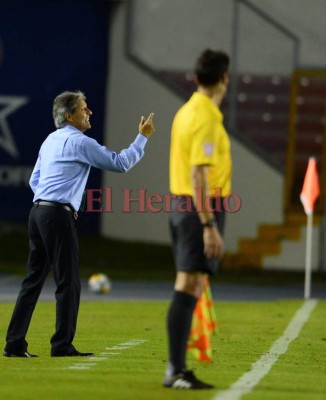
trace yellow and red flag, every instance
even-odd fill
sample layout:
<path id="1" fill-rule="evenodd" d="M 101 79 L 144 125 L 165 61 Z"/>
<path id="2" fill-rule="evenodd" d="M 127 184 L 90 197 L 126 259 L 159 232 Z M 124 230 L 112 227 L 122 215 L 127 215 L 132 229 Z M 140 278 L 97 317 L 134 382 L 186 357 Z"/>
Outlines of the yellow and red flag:
<path id="1" fill-rule="evenodd" d="M 212 351 L 210 338 L 217 328 L 217 322 L 209 281 L 207 278 L 205 289 L 200 299 L 198 300 L 193 314 L 192 325 L 189 337 L 187 348 L 199 361 L 208 362 L 212 360 Z"/>

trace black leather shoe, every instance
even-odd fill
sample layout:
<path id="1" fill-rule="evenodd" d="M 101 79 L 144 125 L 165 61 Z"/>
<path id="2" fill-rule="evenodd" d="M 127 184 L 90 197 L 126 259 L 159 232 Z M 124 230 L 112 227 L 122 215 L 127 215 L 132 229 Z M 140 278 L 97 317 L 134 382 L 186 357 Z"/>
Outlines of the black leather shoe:
<path id="1" fill-rule="evenodd" d="M 74 351 L 67 353 L 53 353 L 52 352 L 51 357 L 72 357 L 79 356 L 84 357 L 93 356 L 94 354 L 95 353 L 88 352 L 82 353 L 75 349 Z"/>
<path id="2" fill-rule="evenodd" d="M 6 351 L 4 351 L 3 354 L 4 357 L 12 357 L 29 358 L 34 358 L 39 356 L 32 354 L 31 354 L 28 352 L 27 351 L 23 353 L 14 353 Z"/>

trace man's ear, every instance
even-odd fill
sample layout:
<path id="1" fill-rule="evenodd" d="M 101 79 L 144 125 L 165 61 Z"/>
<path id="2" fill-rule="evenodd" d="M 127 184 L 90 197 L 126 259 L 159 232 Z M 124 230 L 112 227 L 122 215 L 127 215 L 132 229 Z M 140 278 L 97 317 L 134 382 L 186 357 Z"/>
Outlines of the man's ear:
<path id="1" fill-rule="evenodd" d="M 70 122 L 73 120 L 72 115 L 73 114 L 67 113 L 64 114 L 66 120 Z"/>
<path id="2" fill-rule="evenodd" d="M 198 78 L 196 74 L 193 74 L 192 76 L 192 80 L 195 84 L 197 87 L 199 84 Z"/>

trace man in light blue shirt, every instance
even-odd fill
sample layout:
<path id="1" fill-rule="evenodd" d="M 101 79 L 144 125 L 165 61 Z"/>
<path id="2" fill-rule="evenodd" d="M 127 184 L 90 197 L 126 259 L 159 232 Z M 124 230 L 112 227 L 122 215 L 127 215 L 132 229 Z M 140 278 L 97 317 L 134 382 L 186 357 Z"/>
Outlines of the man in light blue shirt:
<path id="1" fill-rule="evenodd" d="M 90 119 L 92 111 L 88 108 L 85 95 L 81 91 L 73 92 L 66 91 L 56 97 L 53 106 L 53 117 L 57 130 L 50 134 L 42 144 L 30 181 L 30 185 L 34 193 L 34 203 L 30 213 L 28 227 L 30 246 L 27 275 L 22 284 L 6 336 L 6 344 L 3 355 L 7 357 L 37 357 L 27 351 L 28 344 L 25 338 L 35 306 L 47 275 L 52 269 L 56 286 L 56 328 L 51 340 L 51 357 L 72 356 L 89 356 L 94 354 L 79 352 L 72 344 L 75 335 L 80 297 L 79 250 L 76 226 L 77 212 L 81 204 L 83 194 L 91 167 L 117 172 L 128 172 L 143 156 L 146 143 L 154 131 L 153 113 L 146 119 L 142 116 L 139 125 L 139 133 L 129 147 L 117 154 L 83 133 L 91 128 Z"/>

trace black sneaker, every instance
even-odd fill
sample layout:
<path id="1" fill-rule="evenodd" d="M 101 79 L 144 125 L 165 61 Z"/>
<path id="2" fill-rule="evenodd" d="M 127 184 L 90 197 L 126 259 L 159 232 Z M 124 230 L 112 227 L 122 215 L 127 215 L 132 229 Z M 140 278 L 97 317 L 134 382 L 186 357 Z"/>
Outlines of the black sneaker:
<path id="1" fill-rule="evenodd" d="M 181 389 L 212 389 L 215 387 L 212 385 L 208 384 L 201 381 L 196 378 L 192 371 L 186 371 L 186 372 L 175 375 L 169 376 L 164 379 L 163 386 L 168 388 Z"/>

